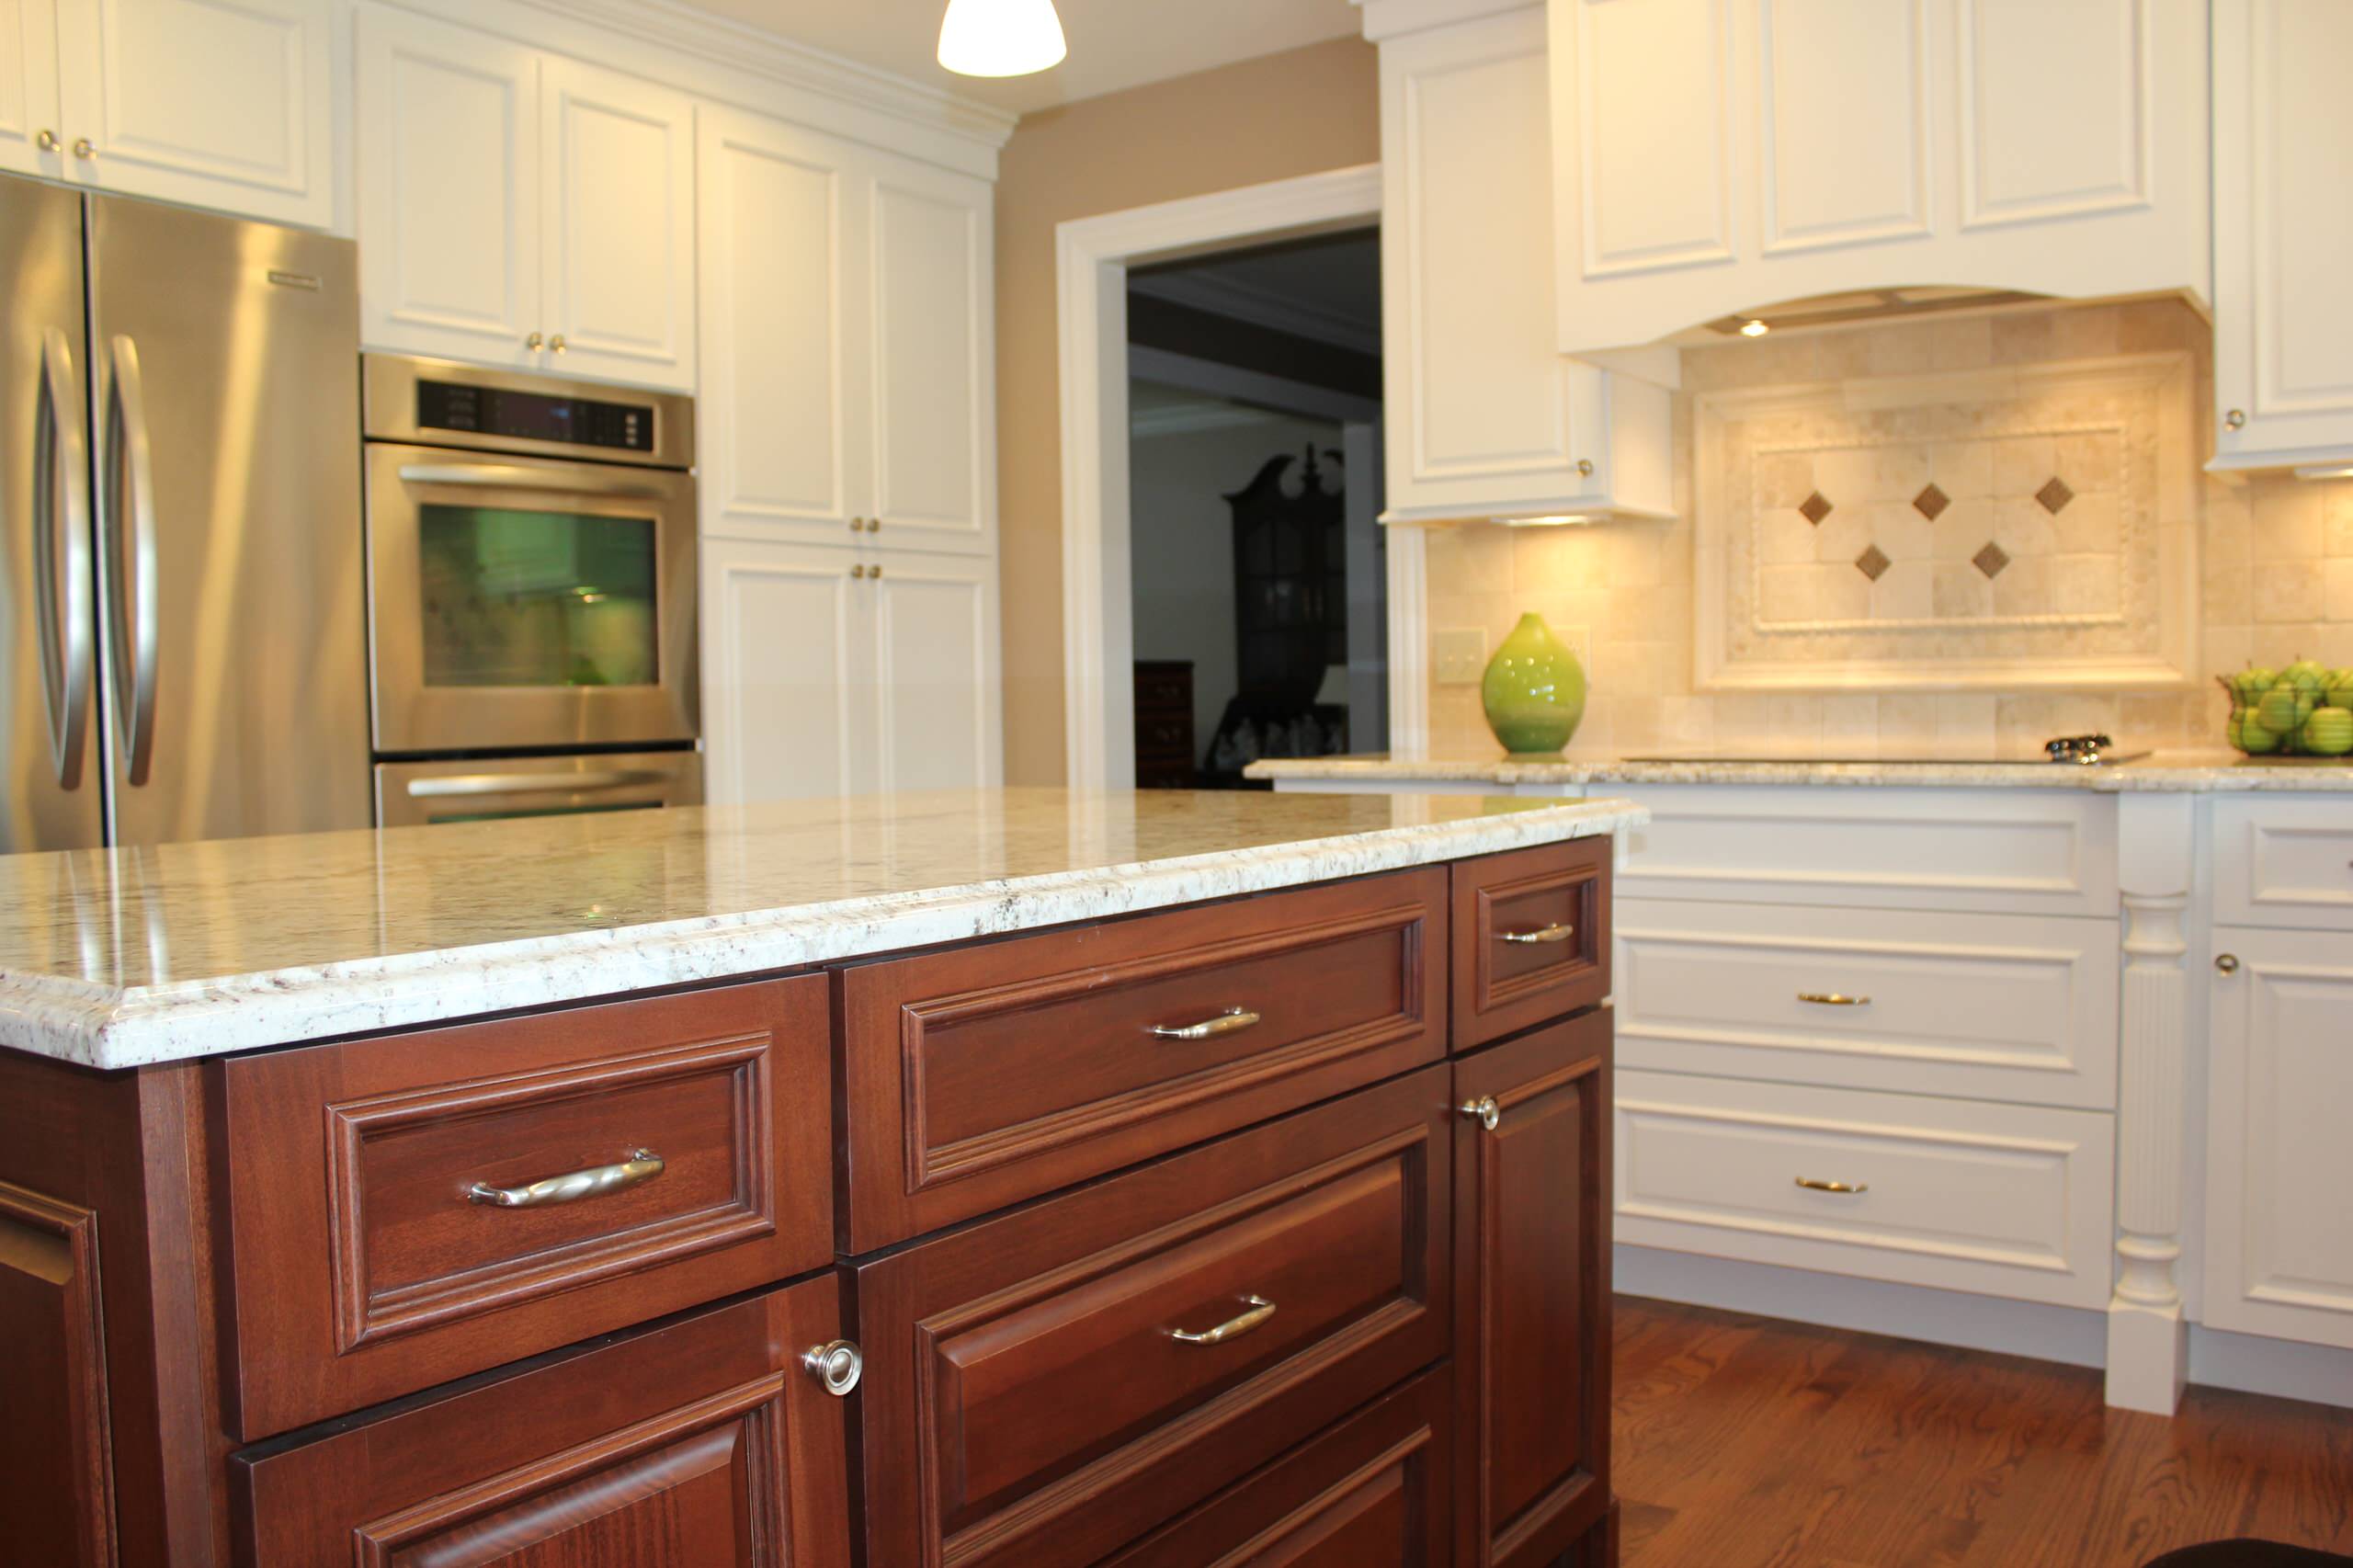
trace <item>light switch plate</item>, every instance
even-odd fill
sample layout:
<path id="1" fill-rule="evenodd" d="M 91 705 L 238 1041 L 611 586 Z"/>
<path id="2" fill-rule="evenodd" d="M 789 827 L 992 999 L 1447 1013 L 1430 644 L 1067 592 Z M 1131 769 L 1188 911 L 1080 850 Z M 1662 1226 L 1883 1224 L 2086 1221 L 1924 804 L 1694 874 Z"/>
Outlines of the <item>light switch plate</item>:
<path id="1" fill-rule="evenodd" d="M 1484 629 L 1474 627 L 1434 631 L 1431 639 L 1432 664 L 1437 685 L 1472 685 L 1480 682 L 1487 661 Z"/>

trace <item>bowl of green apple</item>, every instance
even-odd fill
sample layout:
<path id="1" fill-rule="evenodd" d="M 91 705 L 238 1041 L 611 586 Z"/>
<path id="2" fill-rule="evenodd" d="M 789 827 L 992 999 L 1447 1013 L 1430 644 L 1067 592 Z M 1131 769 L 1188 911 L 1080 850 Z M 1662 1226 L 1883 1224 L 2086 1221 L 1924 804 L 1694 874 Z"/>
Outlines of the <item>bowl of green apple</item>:
<path id="1" fill-rule="evenodd" d="M 2253 757 L 2343 756 L 2353 753 L 2353 667 L 2332 670 L 2301 658 L 2280 670 L 2254 667 L 2217 679 L 2232 699 L 2225 736 L 2232 747 Z"/>

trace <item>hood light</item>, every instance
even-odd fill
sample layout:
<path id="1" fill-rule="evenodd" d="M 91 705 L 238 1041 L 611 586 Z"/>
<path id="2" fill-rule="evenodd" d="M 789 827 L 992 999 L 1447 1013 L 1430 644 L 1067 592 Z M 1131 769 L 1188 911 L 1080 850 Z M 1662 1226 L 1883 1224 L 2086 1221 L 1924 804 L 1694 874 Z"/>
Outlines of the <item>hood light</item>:
<path id="1" fill-rule="evenodd" d="M 948 70 L 967 76 L 996 78 L 1030 74 L 1051 68 L 1064 60 L 1068 48 L 1052 0 L 949 0 L 938 43 L 938 62 Z"/>
<path id="2" fill-rule="evenodd" d="M 2353 479 L 2353 462 L 2338 462 L 2298 467 L 2292 472 L 2299 480 L 2330 480 Z"/>
<path id="3" fill-rule="evenodd" d="M 1761 337 L 1770 331 L 1770 325 L 1763 320 L 1752 318 L 1743 323 L 1738 330 L 1741 335 L 1751 338 Z"/>
<path id="4" fill-rule="evenodd" d="M 1490 520 L 1506 527 L 1518 528 L 1540 527 L 1589 526 L 1599 520 L 1591 516 L 1583 514 L 1495 517 Z"/>

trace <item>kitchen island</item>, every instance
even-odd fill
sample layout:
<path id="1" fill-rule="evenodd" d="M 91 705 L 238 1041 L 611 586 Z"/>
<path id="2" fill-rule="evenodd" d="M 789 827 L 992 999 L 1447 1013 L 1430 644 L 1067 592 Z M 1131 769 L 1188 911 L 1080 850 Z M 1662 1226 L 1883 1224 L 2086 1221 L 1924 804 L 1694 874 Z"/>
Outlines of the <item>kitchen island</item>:
<path id="1" fill-rule="evenodd" d="M 1244 1549 L 1361 1564 L 1615 1562 L 1608 1462 L 1610 836 L 1643 815 L 1621 802 L 998 791 L 546 819 L 0 858 L 0 1337 L 16 1348 L 0 1473 L 12 1562 L 196 1565 L 782 1563 L 1199 1564 Z"/>
<path id="2" fill-rule="evenodd" d="M 2253 760 L 2216 748 L 2083 764 L 1995 759 L 1326 757 L 1254 764 L 1281 791 L 1449 791 L 1524 799 L 1631 798 L 1653 814 L 1623 840 L 1614 931 L 1618 1281 L 1631 1292 L 2106 1368 L 2110 1403 L 2169 1414 L 2188 1380 L 2353 1405 L 2353 1237 L 2342 1196 L 2353 1184 L 2342 1112 L 2353 1086 L 2353 768 L 2342 759 Z"/>

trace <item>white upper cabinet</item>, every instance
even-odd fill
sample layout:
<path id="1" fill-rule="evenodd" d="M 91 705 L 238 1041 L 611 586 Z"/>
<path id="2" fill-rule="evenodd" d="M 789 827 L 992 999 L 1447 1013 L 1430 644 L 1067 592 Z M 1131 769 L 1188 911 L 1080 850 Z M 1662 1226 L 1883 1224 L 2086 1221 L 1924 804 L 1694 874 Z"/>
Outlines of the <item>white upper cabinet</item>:
<path id="1" fill-rule="evenodd" d="M 991 191 L 987 184 L 781 122 L 710 105 L 699 111 L 699 240 L 704 399 L 701 418 L 706 531 L 742 537 L 983 555 L 994 550 L 995 469 Z"/>
<path id="2" fill-rule="evenodd" d="M 328 227 L 335 221 L 331 4 L 327 0 L 0 0 L 0 168 L 287 223 Z"/>
<path id="3" fill-rule="evenodd" d="M 2346 64 L 2353 59 L 2353 6 L 2341 0 L 2215 0 L 2213 12 L 2217 467 L 2253 467 L 2353 459 L 2353 310 L 2347 305 L 2347 280 L 2353 279 L 2353 205 L 2346 188 L 2353 165 L 2353 92 L 2347 91 Z"/>
<path id="4" fill-rule="evenodd" d="M 63 176 L 65 153 L 59 134 L 53 0 L 0 0 L 0 170 L 55 177 Z"/>
<path id="5" fill-rule="evenodd" d="M 1559 347 L 1571 354 L 1646 343 L 1699 324 L 1796 298 L 1893 285 L 1962 285 L 2078 297 L 2178 290 L 2210 296 L 2205 7 L 2163 0 L 1548 0 Z"/>
<path id="6" fill-rule="evenodd" d="M 1533 8 L 1386 38 L 1381 47 L 1384 206 L 1382 242 L 1389 522 L 1549 513 L 1666 514 L 1671 508 L 1667 393 L 1559 355 L 1550 342 L 1553 278 L 1544 22 Z"/>
<path id="7" fill-rule="evenodd" d="M 363 339 L 368 347 L 691 391 L 695 387 L 693 102 L 683 94 L 459 27 L 390 8 L 362 6 L 358 12 L 358 239 L 360 244 Z"/>

